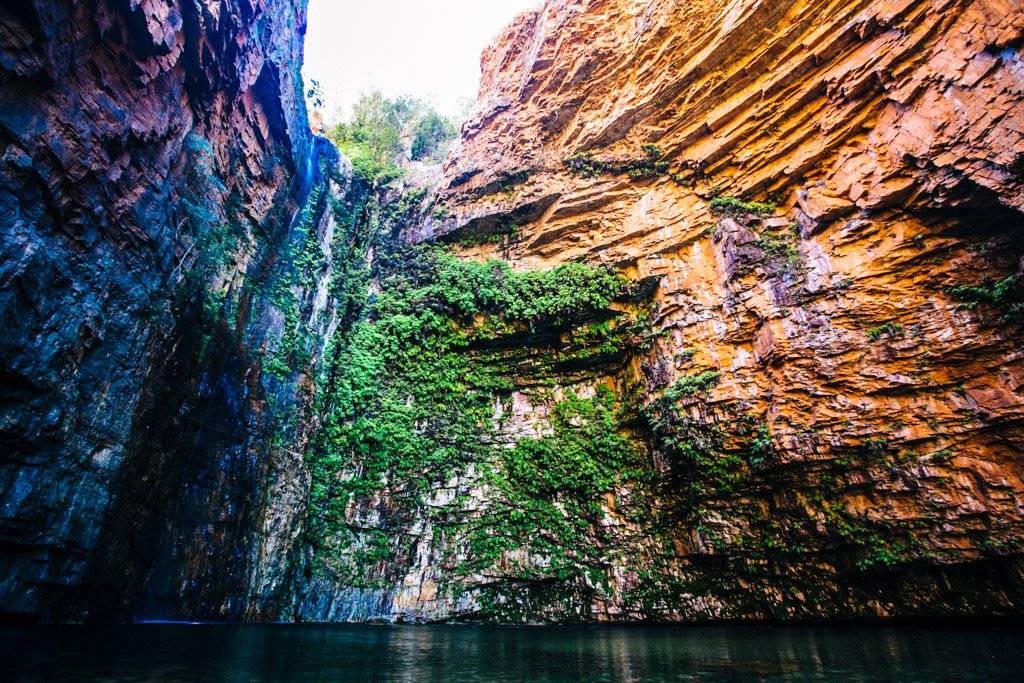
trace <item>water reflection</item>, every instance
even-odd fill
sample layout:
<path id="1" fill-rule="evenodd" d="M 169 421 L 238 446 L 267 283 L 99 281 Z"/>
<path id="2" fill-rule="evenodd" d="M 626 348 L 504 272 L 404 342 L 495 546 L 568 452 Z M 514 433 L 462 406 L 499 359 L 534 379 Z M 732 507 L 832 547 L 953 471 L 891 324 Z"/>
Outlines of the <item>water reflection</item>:
<path id="1" fill-rule="evenodd" d="M 45 627 L 0 629 L 0 658 L 4 663 L 0 679 L 16 681 L 446 681 L 842 681 L 1024 681 L 1024 628 L 918 628 L 863 627 L 825 628 L 752 626 L 656 628 L 504 628 L 470 627 L 138 625 L 107 627 Z"/>

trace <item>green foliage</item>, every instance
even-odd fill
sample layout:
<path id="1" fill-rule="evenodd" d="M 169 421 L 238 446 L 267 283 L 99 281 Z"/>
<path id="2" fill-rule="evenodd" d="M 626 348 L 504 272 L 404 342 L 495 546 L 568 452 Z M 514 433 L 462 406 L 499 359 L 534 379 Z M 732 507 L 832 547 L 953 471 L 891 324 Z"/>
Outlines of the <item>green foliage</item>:
<path id="1" fill-rule="evenodd" d="M 870 342 L 875 342 L 885 337 L 895 338 L 903 335 L 906 329 L 900 324 L 893 321 L 889 321 L 882 325 L 872 328 L 867 331 L 867 337 Z"/>
<path id="2" fill-rule="evenodd" d="M 593 157 L 592 153 L 584 151 L 575 153 L 564 158 L 563 163 L 572 174 L 590 178 L 596 177 L 605 171 L 605 164 Z"/>
<path id="3" fill-rule="evenodd" d="M 798 247 L 798 228 L 794 224 L 789 231 L 774 231 L 766 230 L 753 244 L 764 251 L 766 256 L 787 270 L 794 270 L 800 267 L 801 259 Z"/>
<path id="4" fill-rule="evenodd" d="M 181 227 L 191 235 L 195 245 L 193 249 L 199 279 L 205 279 L 228 263 L 237 246 L 243 229 L 229 219 L 229 214 L 240 213 L 237 195 L 229 193 L 220 176 L 214 148 L 208 141 L 190 132 L 184 139 L 183 152 L 185 156 L 185 182 L 179 207 L 181 211 Z"/>
<path id="5" fill-rule="evenodd" d="M 751 425 L 756 423 L 753 416 L 728 409 L 732 414 L 729 418 L 712 421 L 703 417 L 696 417 L 687 409 L 697 397 L 708 393 L 720 381 L 720 372 L 706 371 L 700 374 L 681 377 L 664 395 L 651 402 L 642 412 L 657 446 L 672 465 L 675 475 L 685 482 L 685 491 L 692 497 L 703 497 L 729 493 L 749 478 L 751 466 L 761 464 L 771 453 L 771 436 L 767 429 L 752 431 Z M 726 447 L 729 435 L 739 443 L 731 447 Z M 728 422 L 731 434 L 727 434 L 722 424 Z"/>
<path id="6" fill-rule="evenodd" d="M 453 121 L 431 110 L 418 117 L 412 131 L 413 136 L 411 150 L 411 156 L 413 160 L 431 161 L 438 162 L 442 161 L 451 143 L 457 136 L 457 128 Z"/>
<path id="7" fill-rule="evenodd" d="M 368 183 L 385 184 L 401 176 L 402 171 L 395 161 L 401 152 L 401 132 L 415 114 L 421 105 L 413 98 L 401 97 L 393 100 L 385 97 L 378 89 L 363 94 L 353 106 L 350 122 L 339 124 L 327 135 L 351 161 L 354 173 Z"/>
<path id="8" fill-rule="evenodd" d="M 690 347 L 686 347 L 674 354 L 674 358 L 678 363 L 683 364 L 689 363 L 697 355 L 697 349 Z"/>
<path id="9" fill-rule="evenodd" d="M 283 258 L 282 268 L 278 273 L 271 292 L 271 304 L 284 316 L 284 327 L 282 336 L 266 355 L 263 364 L 264 371 L 282 381 L 308 361 L 311 351 L 309 336 L 305 334 L 300 319 L 300 307 L 303 297 L 310 293 L 328 265 L 318 239 L 315 222 L 323 194 L 323 186 L 317 186 L 310 194 L 297 222 L 293 228 L 292 238 L 288 240 L 289 247 Z"/>
<path id="10" fill-rule="evenodd" d="M 486 463 L 490 457 L 496 397 L 510 390 L 507 372 L 492 358 L 474 350 L 477 342 L 530 326 L 569 327 L 603 309 L 627 287 L 625 279 L 606 270 L 578 264 L 567 264 L 548 271 L 515 272 L 501 261 L 474 262 L 460 260 L 438 248 L 425 245 L 412 246 L 397 241 L 380 244 L 372 275 L 380 285 L 378 294 L 368 298 L 351 330 L 332 342 L 332 362 L 318 381 L 324 418 L 322 429 L 307 457 L 313 476 L 310 500 L 311 540 L 323 550 L 345 535 L 347 505 L 385 491 L 400 509 L 412 510 L 433 486 L 473 463 Z M 535 445 L 532 457 L 541 457 L 543 448 Z"/>
<path id="11" fill-rule="evenodd" d="M 564 158 L 563 164 L 571 174 L 586 177 L 596 177 L 602 174 L 614 174 L 625 173 L 635 179 L 661 176 L 667 173 L 670 165 L 670 161 L 662 159 L 663 152 L 657 145 L 649 143 L 642 145 L 644 155 L 638 158 L 614 161 L 605 161 L 595 158 L 592 153 L 587 151 L 575 153 Z"/>
<path id="12" fill-rule="evenodd" d="M 774 449 L 772 439 L 772 435 L 767 425 L 762 425 L 758 427 L 756 434 L 751 442 L 750 451 L 750 463 L 756 467 L 760 465 L 774 454 Z"/>
<path id="13" fill-rule="evenodd" d="M 554 406 L 548 418 L 550 433 L 540 437 L 520 439 L 513 448 L 503 450 L 498 467 L 492 472 L 490 482 L 497 495 L 491 502 L 483 523 L 474 525 L 469 532 L 470 559 L 461 566 L 461 571 L 467 573 L 485 570 L 499 560 L 505 551 L 526 549 L 547 559 L 543 566 L 520 567 L 522 578 L 549 577 L 564 580 L 602 566 L 599 548 L 594 545 L 592 529 L 602 516 L 601 496 L 612 492 L 617 485 L 643 476 L 645 463 L 636 445 L 623 433 L 614 393 L 607 387 L 599 386 L 593 398 L 583 399 L 570 392 Z"/>
<path id="14" fill-rule="evenodd" d="M 446 254 L 439 254 L 436 283 L 424 296 L 435 297 L 460 316 L 467 317 L 479 313 L 497 314 L 507 321 L 521 321 L 533 324 L 580 318 L 606 306 L 626 289 L 627 283 L 623 277 L 607 270 L 578 263 L 562 264 L 549 271 L 514 271 L 504 262 L 492 259 L 485 262 L 463 261 Z"/>
<path id="15" fill-rule="evenodd" d="M 627 161 L 624 166 L 620 167 L 620 173 L 623 169 L 632 179 L 662 176 L 667 172 L 670 164 L 668 160 L 662 159 L 662 150 L 655 144 L 644 144 L 642 148 L 645 154 L 644 158 Z"/>
<path id="16" fill-rule="evenodd" d="M 746 202 L 733 197 L 723 196 L 719 196 L 711 199 L 709 206 L 712 212 L 737 217 L 742 217 L 753 214 L 757 216 L 770 216 L 776 212 L 776 207 L 774 203 L 768 202 Z"/>
<path id="17" fill-rule="evenodd" d="M 854 564 L 860 570 L 875 570 L 895 567 L 911 561 L 920 554 L 920 542 L 912 532 L 898 529 L 891 523 L 880 521 L 872 521 L 852 514 L 842 505 L 822 502 L 825 520 L 830 529 L 842 539 L 861 549 L 860 558 Z"/>
<path id="18" fill-rule="evenodd" d="M 1017 275 L 1012 275 L 1004 279 L 996 281 L 988 279 L 978 286 L 953 286 L 948 288 L 947 292 L 951 298 L 960 302 L 962 308 L 974 310 L 982 305 L 992 307 L 1000 312 L 1000 322 L 1024 322 L 1024 288 L 1022 288 Z"/>
<path id="19" fill-rule="evenodd" d="M 400 177 L 404 172 L 398 162 L 403 152 L 401 136 L 407 127 L 411 127 L 412 139 L 411 157 L 416 160 L 440 161 L 447 149 L 447 145 L 456 137 L 456 126 L 451 120 L 443 117 L 422 101 L 406 96 L 391 99 L 386 97 L 378 89 L 363 94 L 353 106 L 350 121 L 338 124 L 327 135 L 351 161 L 355 175 L 372 185 L 384 185 Z"/>
<path id="20" fill-rule="evenodd" d="M 695 183 L 692 177 L 687 177 L 682 174 L 677 172 L 674 172 L 668 175 L 677 185 L 687 188 L 694 188 Z"/>
<path id="21" fill-rule="evenodd" d="M 670 401 L 693 398 L 701 394 L 706 394 L 720 382 L 721 373 L 715 371 L 706 371 L 698 375 L 688 375 L 680 377 L 666 393 L 665 398 Z"/>
<path id="22" fill-rule="evenodd" d="M 324 103 L 322 85 L 315 79 L 310 79 L 310 84 L 306 92 L 306 100 L 310 106 L 316 109 L 322 108 Z"/>

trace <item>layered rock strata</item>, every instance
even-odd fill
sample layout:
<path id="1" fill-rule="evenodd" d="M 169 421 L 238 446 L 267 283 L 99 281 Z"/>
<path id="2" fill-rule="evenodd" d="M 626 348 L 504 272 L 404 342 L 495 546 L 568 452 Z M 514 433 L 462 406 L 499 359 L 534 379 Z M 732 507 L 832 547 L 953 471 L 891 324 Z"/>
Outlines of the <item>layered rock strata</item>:
<path id="1" fill-rule="evenodd" d="M 117 1 L 89 3 L 41 0 L 0 6 L 0 117 L 2 242 L 0 256 L 0 608 L 4 613 L 53 619 L 241 617 L 253 608 L 247 592 L 261 529 L 257 525 L 267 473 L 279 456 L 269 452 L 273 420 L 265 409 L 272 386 L 261 383 L 261 348 L 280 333 L 256 284 L 274 273 L 298 211 L 319 178 L 299 81 L 306 3 L 287 0 L 228 2 Z"/>
<path id="2" fill-rule="evenodd" d="M 1013 2 L 887 0 L 883 2 L 552 0 L 516 19 L 484 54 L 480 99 L 433 192 L 367 183 L 308 131 L 298 78 L 305 13 L 301 2 L 38 2 L 0 8 L 3 255 L 0 265 L 0 607 L 5 615 L 57 620 L 159 618 L 337 621 L 677 621 L 1018 615 L 1024 602 L 1021 326 L 1024 322 L 1022 10 Z"/>
<path id="3" fill-rule="evenodd" d="M 641 408 L 658 410 L 649 439 L 653 462 L 663 462 L 667 552 L 662 576 L 654 578 L 649 612 L 671 619 L 1017 613 L 1021 607 L 1022 371 L 1020 352 L 1024 182 L 1022 8 L 1013 2 L 625 2 L 550 2 L 518 18 L 484 54 L 480 101 L 447 165 L 439 210 L 419 234 L 459 243 L 466 256 L 499 255 L 521 269 L 577 261 L 608 264 L 638 280 L 656 280 L 652 326 L 662 333 L 652 351 L 638 354 L 626 375 L 642 384 Z M 644 612 L 615 599 L 593 601 L 591 619 L 617 619 Z M 621 596 L 648 580 L 644 572 L 627 568 L 613 579 Z M 702 377 L 716 379 L 680 400 L 671 390 Z M 498 247 L 482 238 L 496 233 L 514 237 Z"/>

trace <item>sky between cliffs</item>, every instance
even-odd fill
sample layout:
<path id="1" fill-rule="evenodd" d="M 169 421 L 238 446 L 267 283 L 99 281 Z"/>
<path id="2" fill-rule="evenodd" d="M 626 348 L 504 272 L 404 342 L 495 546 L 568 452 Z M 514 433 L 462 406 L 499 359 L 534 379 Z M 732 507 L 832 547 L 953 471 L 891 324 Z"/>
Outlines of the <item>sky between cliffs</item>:
<path id="1" fill-rule="evenodd" d="M 337 110 L 345 117 L 361 92 L 377 88 L 390 97 L 406 94 L 433 102 L 442 114 L 456 115 L 463 110 L 466 100 L 475 100 L 479 77 L 479 56 L 483 49 L 518 12 L 539 5 L 539 0 L 337 0 L 310 0 L 305 48 L 304 80 L 316 79 L 322 86 L 325 118 L 332 121 Z"/>

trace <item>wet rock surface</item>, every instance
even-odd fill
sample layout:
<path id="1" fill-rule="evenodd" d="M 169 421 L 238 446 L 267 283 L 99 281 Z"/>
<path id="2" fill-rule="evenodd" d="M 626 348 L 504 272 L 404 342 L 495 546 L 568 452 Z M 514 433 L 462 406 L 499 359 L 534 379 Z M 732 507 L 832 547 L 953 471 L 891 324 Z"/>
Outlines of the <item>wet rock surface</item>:
<path id="1" fill-rule="evenodd" d="M 272 269 L 278 248 L 315 178 L 310 162 L 314 152 L 298 81 L 306 7 L 300 2 L 175 3 L 177 2 L 7 2 L 0 10 L 0 115 L 2 243 L 0 247 L 0 367 L 2 399 L 0 474 L 0 603 L 5 614 L 35 614 L 49 619 L 240 616 L 246 608 L 246 577 L 258 530 L 251 527 L 261 501 L 269 456 L 257 351 L 267 332 L 251 289 L 254 273 Z M 246 303 L 230 326 L 216 308 L 241 300 Z"/>

